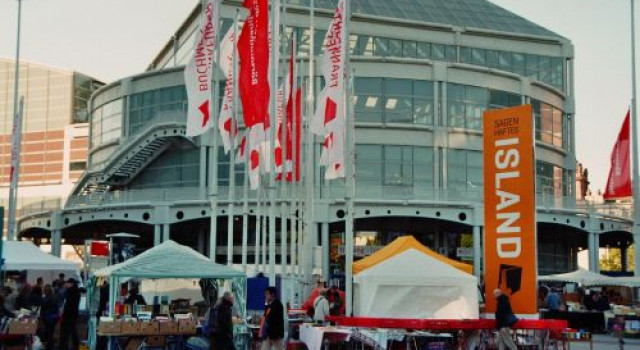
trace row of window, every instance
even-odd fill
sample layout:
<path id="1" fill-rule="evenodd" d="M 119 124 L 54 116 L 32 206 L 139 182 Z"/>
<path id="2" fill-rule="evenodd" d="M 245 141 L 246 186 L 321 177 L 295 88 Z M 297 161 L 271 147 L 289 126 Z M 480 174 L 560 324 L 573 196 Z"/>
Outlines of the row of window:
<path id="1" fill-rule="evenodd" d="M 540 81 L 564 91 L 564 77 L 565 67 L 564 58 L 499 50 L 493 50 L 427 42 L 358 34 L 350 34 L 349 45 L 350 54 L 357 56 L 374 57 L 390 57 L 424 59 L 441 61 L 467 63 L 479 66 L 503 70 Z M 297 40 L 297 51 L 300 56 L 307 56 L 310 51 L 310 29 L 299 27 L 287 27 L 286 34 L 288 39 L 285 44 L 291 42 L 295 33 Z M 194 37 L 192 32 L 183 45 L 173 55 L 177 56 L 176 64 L 186 64 L 192 51 Z M 314 36 L 314 51 L 317 55 L 321 53 L 327 30 L 316 29 Z M 232 25 L 226 18 L 223 22 L 223 33 Z M 165 67 L 173 63 L 173 59 L 166 59 Z"/>
<path id="2" fill-rule="evenodd" d="M 186 112 L 187 97 L 184 86 L 174 86 L 140 93 L 131 95 L 129 111 L 129 134 L 133 135 L 144 128 L 151 125 L 150 120 L 165 116 L 170 117 L 174 116 L 178 113 L 182 113 Z"/>
<path id="3" fill-rule="evenodd" d="M 101 145 L 109 143 L 119 139 L 122 135 L 122 125 L 123 99 L 117 99 L 106 103 L 94 109 L 91 118 L 91 149 L 95 148 Z"/>

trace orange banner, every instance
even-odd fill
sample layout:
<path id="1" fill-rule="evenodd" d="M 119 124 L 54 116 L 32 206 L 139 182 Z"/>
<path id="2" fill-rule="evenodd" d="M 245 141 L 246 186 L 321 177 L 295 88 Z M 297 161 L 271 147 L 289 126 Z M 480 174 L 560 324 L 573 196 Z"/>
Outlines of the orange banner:
<path id="1" fill-rule="evenodd" d="M 532 109 L 529 104 L 512 108 L 486 111 L 484 115 L 484 170 L 485 270 L 486 311 L 495 313 L 496 303 L 492 293 L 494 289 L 499 288 L 509 296 L 514 313 L 531 315 L 537 313 L 537 295 L 536 226 L 535 215 L 533 122 Z"/>

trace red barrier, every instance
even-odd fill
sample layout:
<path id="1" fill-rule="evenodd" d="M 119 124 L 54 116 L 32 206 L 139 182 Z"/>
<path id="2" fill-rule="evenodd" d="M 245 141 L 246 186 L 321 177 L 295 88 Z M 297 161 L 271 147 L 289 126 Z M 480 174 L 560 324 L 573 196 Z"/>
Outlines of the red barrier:
<path id="1" fill-rule="evenodd" d="M 495 329 L 495 320 L 487 319 L 453 320 L 410 319 L 391 319 L 379 318 L 357 317 L 329 316 L 328 320 L 339 326 L 373 328 L 391 328 L 421 330 L 466 330 Z M 569 326 L 566 320 L 551 320 L 547 319 L 539 320 L 528 320 L 524 319 L 519 321 L 514 325 L 513 329 L 536 330 L 545 330 L 560 331 L 565 329 Z"/>

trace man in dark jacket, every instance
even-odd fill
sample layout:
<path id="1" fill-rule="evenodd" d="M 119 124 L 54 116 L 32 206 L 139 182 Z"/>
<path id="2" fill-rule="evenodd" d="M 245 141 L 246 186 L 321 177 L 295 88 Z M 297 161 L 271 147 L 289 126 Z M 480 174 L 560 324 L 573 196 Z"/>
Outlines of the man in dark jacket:
<path id="1" fill-rule="evenodd" d="M 234 302 L 234 295 L 230 292 L 225 292 L 220 302 L 216 307 L 216 311 L 214 329 L 213 335 L 214 341 L 210 343 L 210 350 L 234 350 L 235 348 L 233 340 L 233 333 L 232 310 Z"/>
<path id="2" fill-rule="evenodd" d="M 269 350 L 273 347 L 276 350 L 284 350 L 284 309 L 282 304 L 279 299 L 276 298 L 276 287 L 268 287 L 265 291 L 265 299 L 266 303 L 264 315 L 260 331 L 260 335 L 262 340 L 262 345 L 261 350 Z"/>
<path id="3" fill-rule="evenodd" d="M 517 347 L 513 340 L 510 327 L 514 324 L 513 320 L 515 319 L 508 296 L 503 294 L 500 289 L 495 289 L 493 293 L 497 301 L 497 305 L 495 314 L 496 324 L 499 331 L 498 338 L 498 348 L 503 350 L 504 346 L 512 350 L 517 350 Z"/>
<path id="4" fill-rule="evenodd" d="M 78 317 L 81 294 L 76 279 L 70 278 L 66 284 L 65 298 L 61 323 L 60 328 L 60 350 L 68 350 L 68 341 L 70 336 L 72 339 L 73 350 L 77 350 L 79 345 L 79 340 L 76 323 Z"/>

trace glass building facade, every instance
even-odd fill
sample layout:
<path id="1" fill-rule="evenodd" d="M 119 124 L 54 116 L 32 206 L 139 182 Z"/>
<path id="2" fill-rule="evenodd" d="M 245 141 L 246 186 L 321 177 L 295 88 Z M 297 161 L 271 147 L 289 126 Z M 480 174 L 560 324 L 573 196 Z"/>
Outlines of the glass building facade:
<path id="1" fill-rule="evenodd" d="M 480 255 L 473 260 L 457 255 L 457 247 L 477 247 L 483 227 L 483 179 L 482 120 L 486 110 L 532 104 L 535 129 L 536 195 L 541 272 L 558 272 L 576 265 L 573 253 L 593 239 L 575 198 L 575 119 L 572 70 L 573 48 L 569 40 L 483 0 L 413 0 L 409 1 L 353 0 L 354 19 L 349 44 L 354 72 L 352 100 L 356 129 L 356 235 L 362 244 L 383 245 L 402 234 L 413 234 L 425 244 L 450 257 L 480 264 Z M 62 214 L 61 234 L 71 238 L 85 235 L 87 211 L 96 222 L 116 221 L 142 232 L 142 244 L 153 245 L 169 237 L 204 252 L 212 247 L 209 239 L 217 239 L 217 256 L 227 253 L 226 211 L 229 207 L 229 156 L 212 148 L 209 137 L 184 137 L 187 106 L 183 70 L 192 50 L 199 10 L 198 6 L 150 65 L 148 71 L 108 85 L 95 92 L 89 102 L 90 137 L 89 166 Z M 308 228 L 312 246 L 331 246 L 333 258 L 339 266 L 341 241 L 344 236 L 344 181 L 324 181 L 324 168 L 314 165 L 313 204 L 317 225 Z M 308 0 L 289 0 L 287 36 L 296 36 L 302 72 L 307 72 L 311 44 L 319 55 L 335 0 L 315 0 L 318 8 L 313 44 L 307 22 Z M 264 208 L 265 193 L 250 192 L 249 214 L 253 221 Z M 237 218 L 243 213 L 238 201 L 242 192 L 244 164 L 236 164 L 236 206 L 230 206 Z M 222 30 L 226 33 L 239 2 L 222 2 Z M 319 71 L 314 78 L 303 76 L 298 83 L 307 86 L 313 81 L 316 93 L 323 86 Z M 622 229 L 625 220 L 592 219 L 612 229 Z M 212 199 L 216 201 L 219 232 L 211 234 Z M 318 165 L 321 143 L 315 138 L 313 157 L 302 161 Z M 214 171 L 220 188 L 217 194 L 211 192 Z M 38 227 L 36 220 L 25 222 L 26 227 Z M 239 245 L 240 231 L 230 239 Z M 287 220 L 301 217 L 301 208 Z M 256 237 L 253 225 L 248 237 Z M 212 162 L 217 151 L 218 164 Z"/>

